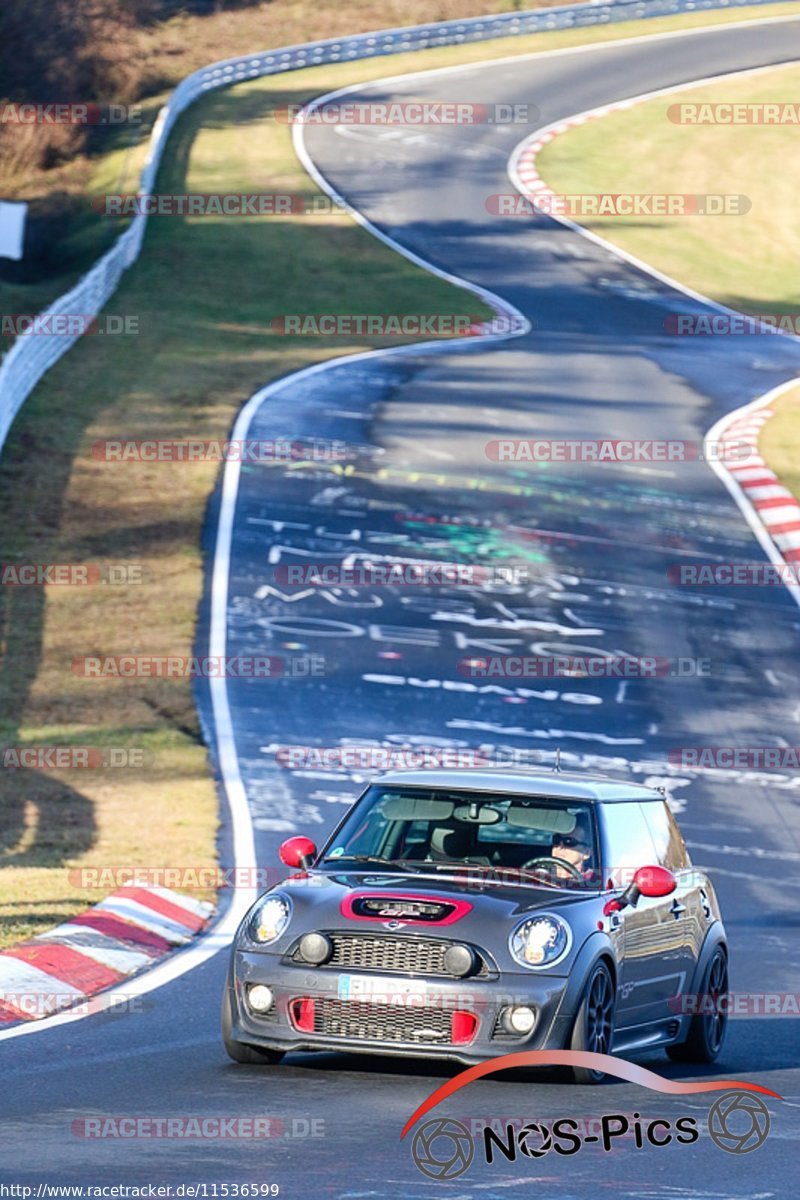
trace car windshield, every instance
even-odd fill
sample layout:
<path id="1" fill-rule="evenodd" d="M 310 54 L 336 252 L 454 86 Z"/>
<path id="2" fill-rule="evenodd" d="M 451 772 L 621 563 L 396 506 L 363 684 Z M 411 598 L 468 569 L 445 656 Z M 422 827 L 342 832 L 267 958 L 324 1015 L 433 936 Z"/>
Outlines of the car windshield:
<path id="1" fill-rule="evenodd" d="M 598 888 L 596 823 L 592 806 L 571 800 L 436 789 L 377 786 L 370 788 L 335 835 L 322 857 L 322 865 L 342 867 L 361 862 L 373 866 L 402 866 L 405 870 L 445 872 L 456 867 L 503 878 L 568 887 Z"/>

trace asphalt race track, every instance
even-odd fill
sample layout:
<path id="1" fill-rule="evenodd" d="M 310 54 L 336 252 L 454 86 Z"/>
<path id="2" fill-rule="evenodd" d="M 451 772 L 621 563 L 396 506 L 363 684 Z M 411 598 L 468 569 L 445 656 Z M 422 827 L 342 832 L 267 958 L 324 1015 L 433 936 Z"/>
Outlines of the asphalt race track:
<path id="1" fill-rule="evenodd" d="M 711 869 L 731 941 L 733 992 L 793 992 L 798 970 L 797 776 L 680 771 L 669 765 L 669 753 L 680 746 L 798 744 L 800 689 L 793 663 L 800 639 L 800 612 L 783 588 L 690 588 L 671 582 L 669 566 L 700 561 L 763 561 L 761 550 L 722 484 L 704 462 L 531 466 L 494 463 L 484 449 L 494 437 L 683 439 L 697 443 L 718 417 L 800 372 L 800 345 L 784 337 L 677 338 L 663 329 L 667 315 L 698 305 L 546 217 L 505 219 L 487 213 L 486 196 L 512 191 L 505 169 L 513 146 L 532 130 L 518 125 L 478 125 L 424 130 L 307 128 L 306 149 L 332 187 L 394 239 L 434 264 L 499 294 L 532 321 L 528 335 L 471 348 L 368 358 L 290 382 L 256 410 L 250 438 L 338 439 L 349 445 L 348 473 L 337 463 L 243 468 L 232 550 L 228 652 L 323 656 L 323 676 L 229 683 L 239 759 L 253 813 L 260 864 L 274 866 L 281 838 L 296 830 L 320 840 L 362 787 L 362 777 L 333 770 L 291 770 L 276 763 L 276 748 L 353 743 L 484 748 L 487 753 L 535 752 L 548 764 L 559 746 L 563 762 L 668 786 L 696 863 Z M 227 955 L 223 954 L 144 998 L 142 1013 L 97 1017 L 3 1043 L 0 1160 L 14 1159 L 14 1182 L 105 1183 L 275 1182 L 290 1197 L 532 1196 L 712 1200 L 787 1197 L 796 1191 L 791 1145 L 800 1132 L 797 1019 L 745 1016 L 732 1021 L 725 1053 L 709 1076 L 757 1081 L 777 1091 L 769 1139 L 757 1152 L 734 1157 L 703 1136 L 695 1145 L 637 1149 L 629 1138 L 608 1154 L 594 1144 L 567 1160 L 553 1154 L 490 1166 L 476 1159 L 468 1174 L 447 1183 L 425 1179 L 399 1134 L 410 1113 L 452 1070 L 429 1063 L 304 1054 L 271 1068 L 234 1067 L 219 1044 L 217 1014 Z M 536 104 L 542 126 L 587 108 L 681 82 L 800 57 L 800 22 L 786 21 L 407 78 L 359 92 L 359 99 L 414 98 Z M 705 1115 L 714 1096 L 668 1097 L 627 1084 L 575 1089 L 554 1073 L 538 1079 L 490 1078 L 472 1085 L 437 1111 L 468 1123 L 639 1112 L 646 1118 Z M 533 582 L 522 586 L 311 590 L 280 584 L 277 566 L 339 561 L 350 552 L 528 567 Z M 707 675 L 634 679 L 468 680 L 458 664 L 469 655 L 582 651 L 708 660 Z M 267 1141 L 89 1140 L 75 1135 L 72 1122 L 91 1115 L 266 1115 L 282 1118 L 283 1133 Z M 655 1054 L 641 1061 L 674 1079 L 704 1078 Z"/>

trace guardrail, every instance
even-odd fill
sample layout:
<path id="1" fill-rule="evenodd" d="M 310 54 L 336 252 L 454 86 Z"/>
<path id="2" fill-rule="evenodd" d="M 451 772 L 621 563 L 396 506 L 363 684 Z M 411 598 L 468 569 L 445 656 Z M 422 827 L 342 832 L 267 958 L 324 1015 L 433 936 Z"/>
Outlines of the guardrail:
<path id="1" fill-rule="evenodd" d="M 331 39 L 225 60 L 201 69 L 183 79 L 160 112 L 150 136 L 149 154 L 140 179 L 138 195 L 152 193 L 163 152 L 176 119 L 196 100 L 212 90 L 269 75 L 315 66 L 547 31 L 575 28 L 707 10 L 757 6 L 776 0 L 612 0 L 608 3 L 595 2 L 584 4 L 449 21 Z M 0 363 L 0 452 L 17 412 L 44 374 L 82 336 L 78 332 L 19 337 Z M 147 213 L 138 213 L 109 250 L 72 289 L 47 308 L 41 316 L 98 315 L 115 290 L 124 271 L 138 258 L 146 228 Z"/>

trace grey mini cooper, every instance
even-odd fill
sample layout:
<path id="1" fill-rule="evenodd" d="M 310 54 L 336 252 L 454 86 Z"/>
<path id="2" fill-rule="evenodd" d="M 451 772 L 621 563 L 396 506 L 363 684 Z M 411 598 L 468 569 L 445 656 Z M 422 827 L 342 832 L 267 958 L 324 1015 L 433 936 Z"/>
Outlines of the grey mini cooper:
<path id="1" fill-rule="evenodd" d="M 281 859 L 295 874 L 261 896 L 245 916 L 235 937 L 222 1007 L 222 1036 L 227 1053 L 239 1063 L 275 1063 L 290 1051 L 330 1050 L 447 1059 L 469 1065 L 517 1050 L 565 1048 L 629 1054 L 663 1045 L 671 1058 L 710 1063 L 719 1055 L 726 1029 L 728 950 L 716 896 L 709 880 L 692 866 L 680 831 L 662 793 L 600 777 L 500 770 L 390 772 L 371 782 L 319 852 L 308 838 L 292 837 L 281 848 Z M 602 1073 L 576 1067 L 578 1082 L 599 1083 Z"/>

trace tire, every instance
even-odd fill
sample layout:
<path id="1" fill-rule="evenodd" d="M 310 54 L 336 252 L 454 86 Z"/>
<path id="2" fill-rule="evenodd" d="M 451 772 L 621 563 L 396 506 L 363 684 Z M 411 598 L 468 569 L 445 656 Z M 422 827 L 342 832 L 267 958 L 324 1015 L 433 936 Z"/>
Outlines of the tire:
<path id="1" fill-rule="evenodd" d="M 724 947 L 718 946 L 712 956 L 702 984 L 701 993 L 704 1002 L 710 996 L 713 1002 L 713 1011 L 696 1013 L 691 1017 L 688 1034 L 684 1041 L 667 1047 L 667 1054 L 671 1060 L 679 1062 L 710 1063 L 715 1061 L 721 1052 L 727 1030 L 728 1014 L 719 1005 L 718 998 L 728 994 L 728 959 Z"/>
<path id="2" fill-rule="evenodd" d="M 229 988 L 226 986 L 223 996 L 221 1011 L 221 1032 L 223 1044 L 226 1052 L 231 1059 L 239 1064 L 254 1065 L 266 1065 L 279 1063 L 284 1058 L 284 1052 L 244 1043 L 234 1039 L 231 1034 L 232 1022 Z"/>
<path id="3" fill-rule="evenodd" d="M 596 964 L 587 981 L 579 1008 L 575 1018 L 569 1049 L 576 1051 L 588 1051 L 611 1054 L 614 1026 L 615 990 L 611 973 L 605 962 L 601 961 Z M 595 1085 L 604 1081 L 607 1073 L 584 1067 L 575 1066 L 571 1069 L 575 1083 Z"/>

